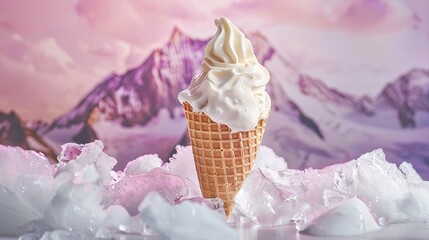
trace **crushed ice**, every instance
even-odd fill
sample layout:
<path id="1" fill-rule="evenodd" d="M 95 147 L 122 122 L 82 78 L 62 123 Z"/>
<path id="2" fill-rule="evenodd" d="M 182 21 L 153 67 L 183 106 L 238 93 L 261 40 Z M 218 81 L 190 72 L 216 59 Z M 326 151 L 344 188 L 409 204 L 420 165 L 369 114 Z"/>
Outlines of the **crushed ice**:
<path id="1" fill-rule="evenodd" d="M 310 228 L 310 233 L 317 234 L 311 229 L 324 229 L 316 233 L 326 235 L 345 235 L 341 230 L 346 225 L 355 227 L 353 231 L 349 229 L 349 233 L 359 234 L 377 230 L 371 222 L 375 221 L 380 227 L 391 223 L 414 222 L 427 222 L 429 218 L 429 182 L 423 180 L 413 168 L 411 164 L 404 162 L 399 167 L 386 161 L 383 149 L 378 149 L 346 163 L 329 166 L 323 169 L 306 169 L 302 171 L 292 169 L 274 170 L 269 166 L 262 166 L 258 169 L 254 169 L 246 180 L 235 198 L 236 204 L 229 219 L 232 223 L 243 223 L 251 221 L 264 226 L 282 225 L 290 221 L 295 221 L 297 230 L 302 231 Z M 364 204 L 344 204 L 356 198 Z M 326 222 L 336 222 L 337 229 L 327 225 Z M 345 211 L 348 215 L 345 219 L 344 215 Z M 342 208 L 333 211 L 334 208 Z"/>
<path id="2" fill-rule="evenodd" d="M 190 147 L 177 147 L 177 153 L 166 164 L 156 155 L 145 155 L 129 163 L 123 171 L 112 171 L 117 161 L 103 152 L 103 142 L 96 141 L 85 145 L 71 143 L 63 145 L 58 164 L 52 167 L 44 156 L 33 151 L 25 151 L 19 148 L 0 146 L 0 236 L 11 236 L 22 235 L 31 239 L 61 239 L 110 238 L 123 234 L 135 234 L 174 239 L 237 239 L 237 232 L 227 224 L 221 199 L 202 199 Z M 285 160 L 263 145 L 260 150 L 253 170 L 236 196 L 236 205 L 227 222 L 231 225 L 252 222 L 258 225 L 267 226 L 284 225 L 295 221 L 297 230 L 316 235 L 338 236 L 355 235 L 378 230 L 385 224 L 406 222 L 425 222 L 429 220 L 429 183 L 423 180 L 408 162 L 398 166 L 386 161 L 383 151 L 379 149 L 344 164 L 333 165 L 323 169 L 308 169 L 301 171 L 288 168 Z"/>

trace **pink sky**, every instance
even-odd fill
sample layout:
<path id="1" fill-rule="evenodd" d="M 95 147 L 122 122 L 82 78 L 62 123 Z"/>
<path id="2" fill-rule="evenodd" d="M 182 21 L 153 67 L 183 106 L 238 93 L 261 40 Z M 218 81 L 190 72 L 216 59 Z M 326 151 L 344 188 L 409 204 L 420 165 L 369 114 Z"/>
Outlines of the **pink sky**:
<path id="1" fill-rule="evenodd" d="M 275 48 L 302 71 L 324 79 L 328 84 L 341 90 L 359 95 L 364 93 L 375 95 L 387 81 L 412 67 L 429 67 L 429 1 L 421 0 L 406 1 L 392 0 L 312 0 L 300 1 L 270 0 L 180 1 L 159 0 L 155 1 L 127 0 L 48 0 L 30 4 L 24 1 L 12 1 L 0 0 L 0 111 L 7 111 L 14 109 L 27 120 L 43 119 L 50 120 L 69 110 L 92 88 L 105 76 L 112 72 L 123 73 L 126 69 L 139 65 L 150 51 L 163 45 L 168 39 L 175 25 L 192 37 L 206 38 L 216 31 L 213 19 L 220 16 L 226 16 L 246 31 L 259 31 L 266 35 Z"/>

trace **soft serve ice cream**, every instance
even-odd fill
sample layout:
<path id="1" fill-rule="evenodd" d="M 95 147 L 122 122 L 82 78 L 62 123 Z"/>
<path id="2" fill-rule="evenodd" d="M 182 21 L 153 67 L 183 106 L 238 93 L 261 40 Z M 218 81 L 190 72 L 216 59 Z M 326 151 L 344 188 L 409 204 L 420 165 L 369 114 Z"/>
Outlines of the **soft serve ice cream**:
<path id="1" fill-rule="evenodd" d="M 271 100 L 266 90 L 266 85 L 270 79 L 269 73 L 265 67 L 258 63 L 251 44 L 241 31 L 226 18 L 215 19 L 215 23 L 218 29 L 215 35 L 209 42 L 205 49 L 205 54 L 202 64 L 202 72 L 198 75 L 194 76 L 189 87 L 183 91 L 179 93 L 178 98 L 181 103 L 188 102 L 192 107 L 194 112 L 202 112 L 209 116 L 212 120 L 218 123 L 227 125 L 233 132 L 248 131 L 254 129 L 257 125 L 259 120 L 264 119 L 268 116 L 271 104 Z"/>

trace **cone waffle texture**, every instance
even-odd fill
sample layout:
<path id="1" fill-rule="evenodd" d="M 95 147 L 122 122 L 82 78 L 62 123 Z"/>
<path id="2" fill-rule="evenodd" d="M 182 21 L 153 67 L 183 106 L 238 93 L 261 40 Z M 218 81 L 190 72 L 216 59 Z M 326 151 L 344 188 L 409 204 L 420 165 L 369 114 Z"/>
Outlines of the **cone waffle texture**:
<path id="1" fill-rule="evenodd" d="M 263 119 L 259 121 L 257 126 L 252 131 L 232 133 L 228 126 L 214 122 L 205 113 L 196 113 L 192 111 L 192 106 L 186 102 L 183 105 L 188 125 L 188 129 L 194 157 L 195 164 L 199 181 L 203 196 L 206 198 L 220 197 L 224 202 L 225 213 L 228 217 L 234 205 L 234 197 L 240 188 L 245 179 L 250 172 L 256 157 L 258 149 L 261 143 L 267 119 Z"/>

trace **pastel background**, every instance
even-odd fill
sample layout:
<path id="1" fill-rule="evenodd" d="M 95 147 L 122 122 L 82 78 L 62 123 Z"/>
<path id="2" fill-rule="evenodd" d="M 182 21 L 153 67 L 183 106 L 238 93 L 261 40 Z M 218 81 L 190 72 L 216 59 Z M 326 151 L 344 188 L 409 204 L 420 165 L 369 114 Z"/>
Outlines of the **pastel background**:
<path id="1" fill-rule="evenodd" d="M 100 139 L 105 143 L 106 151 L 120 160 L 119 168 L 140 155 L 148 153 L 158 153 L 166 162 L 177 144 L 187 144 L 186 126 L 180 106 L 176 99 L 177 92 L 187 86 L 192 76 L 198 72 L 205 43 L 216 30 L 213 19 L 220 16 L 228 17 L 247 34 L 253 44 L 259 61 L 266 65 L 272 76 L 269 90 L 273 100 L 273 108 L 264 143 L 286 159 L 291 168 L 319 167 L 350 160 L 365 152 L 381 147 L 385 150 L 388 160 L 397 163 L 409 160 L 427 180 L 429 176 L 429 0 L 308 0 L 304 1 L 266 0 L 196 1 L 82 0 L 10 1 L 0 0 L 0 112 L 0 143 L 42 151 L 54 160 L 62 144 L 71 141 L 82 143 Z"/>

